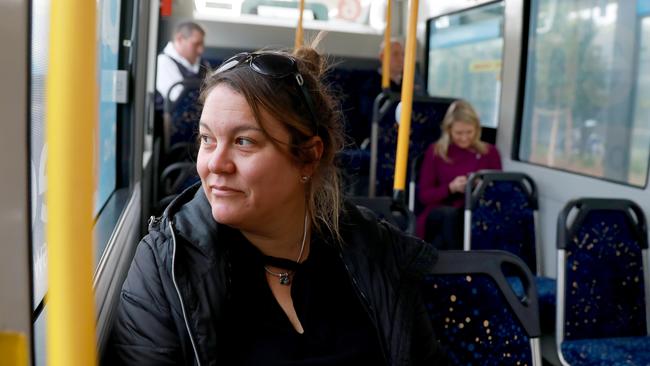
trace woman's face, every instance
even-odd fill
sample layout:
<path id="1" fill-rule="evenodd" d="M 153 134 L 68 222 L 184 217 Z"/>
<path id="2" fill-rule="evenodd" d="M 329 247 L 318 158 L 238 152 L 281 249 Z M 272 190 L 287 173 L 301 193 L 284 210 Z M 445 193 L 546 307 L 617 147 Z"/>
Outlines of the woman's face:
<path id="1" fill-rule="evenodd" d="M 259 230 L 286 218 L 289 213 L 304 212 L 305 196 L 305 184 L 301 183 L 302 170 L 295 161 L 290 158 L 287 145 L 275 143 L 262 131 L 244 97 L 224 84 L 219 84 L 207 96 L 201 116 L 199 132 L 201 141 L 197 159 L 197 170 L 202 182 L 202 186 L 210 203 L 214 219 L 218 222 L 243 230 Z M 290 141 L 290 135 L 283 125 L 263 110 L 264 126 L 269 135 L 285 144 Z"/>
<path id="2" fill-rule="evenodd" d="M 470 123 L 462 121 L 456 121 L 451 124 L 450 133 L 452 142 L 460 148 L 467 149 L 471 147 L 476 137 L 477 132 L 475 126 Z"/>

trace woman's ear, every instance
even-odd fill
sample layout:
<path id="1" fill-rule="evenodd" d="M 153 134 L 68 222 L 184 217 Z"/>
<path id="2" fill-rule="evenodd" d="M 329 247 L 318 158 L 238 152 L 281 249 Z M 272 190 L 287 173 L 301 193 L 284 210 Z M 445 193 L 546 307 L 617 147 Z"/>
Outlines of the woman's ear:
<path id="1" fill-rule="evenodd" d="M 321 158 L 323 153 L 324 147 L 322 139 L 318 136 L 312 136 L 308 141 L 303 144 L 306 155 L 309 157 L 309 161 L 304 165 L 302 169 L 302 174 L 310 177 L 313 175 L 316 168 Z"/>

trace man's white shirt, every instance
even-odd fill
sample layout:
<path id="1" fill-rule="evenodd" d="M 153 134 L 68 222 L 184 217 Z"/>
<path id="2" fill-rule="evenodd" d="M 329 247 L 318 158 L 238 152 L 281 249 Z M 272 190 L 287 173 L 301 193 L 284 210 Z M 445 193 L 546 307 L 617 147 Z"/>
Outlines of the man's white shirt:
<path id="1" fill-rule="evenodd" d="M 183 77 L 176 64 L 169 58 L 171 57 L 192 72 L 198 74 L 201 63 L 201 57 L 197 58 L 196 63 L 191 64 L 176 51 L 172 42 L 170 40 L 163 51 L 163 53 L 157 56 L 157 66 L 156 89 L 165 99 L 168 93 L 171 101 L 176 100 L 183 88 L 179 86 L 175 87 L 169 94 L 169 91 L 173 84 L 183 80 Z"/>

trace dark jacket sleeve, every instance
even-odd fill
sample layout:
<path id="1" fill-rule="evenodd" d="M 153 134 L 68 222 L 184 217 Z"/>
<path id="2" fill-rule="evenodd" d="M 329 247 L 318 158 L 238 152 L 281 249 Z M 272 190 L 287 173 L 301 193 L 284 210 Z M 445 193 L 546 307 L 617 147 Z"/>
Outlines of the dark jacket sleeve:
<path id="1" fill-rule="evenodd" d="M 421 299 L 416 302 L 416 306 L 413 322 L 413 329 L 411 349 L 413 364 L 415 366 L 446 366 L 450 364 L 449 359 L 445 351 L 438 341 L 434 333 L 432 324 L 425 306 Z"/>
<path id="2" fill-rule="evenodd" d="M 170 365 L 183 364 L 180 340 L 178 332 L 172 317 L 173 311 L 170 306 L 161 276 L 163 266 L 155 255 L 153 250 L 156 240 L 161 240 L 161 234 L 155 235 L 149 234 L 138 245 L 137 250 L 121 292 L 115 321 L 103 363 L 110 365 Z"/>
<path id="3" fill-rule="evenodd" d="M 404 233 L 392 226 L 385 224 L 393 244 L 393 254 L 400 268 L 401 273 L 404 278 L 403 283 L 409 283 L 413 288 L 414 297 L 412 318 L 408 321 L 412 322 L 410 338 L 411 339 L 409 364 L 416 366 L 420 365 L 425 366 L 429 365 L 444 366 L 450 364 L 447 355 L 436 338 L 426 307 L 422 299 L 420 291 L 422 290 L 421 283 L 423 276 L 430 273 L 438 258 L 438 252 L 433 246 L 420 239 Z"/>

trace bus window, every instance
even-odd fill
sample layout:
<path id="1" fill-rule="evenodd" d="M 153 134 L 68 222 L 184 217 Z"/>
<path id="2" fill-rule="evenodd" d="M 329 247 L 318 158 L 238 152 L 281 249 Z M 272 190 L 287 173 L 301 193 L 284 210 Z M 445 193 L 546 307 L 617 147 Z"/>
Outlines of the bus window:
<path id="1" fill-rule="evenodd" d="M 47 290 L 47 247 L 46 240 L 47 208 L 45 199 L 47 192 L 47 153 L 46 134 L 47 123 L 45 119 L 46 105 L 45 81 L 47 77 L 50 27 L 50 0 L 32 0 L 31 40 L 31 118 L 30 122 L 31 138 L 30 146 L 31 174 L 31 197 L 33 272 L 33 308 L 36 309 L 43 299 Z M 116 188 L 116 144 L 117 104 L 119 97 L 116 92 L 117 80 L 120 14 L 121 0 L 101 0 L 98 6 L 98 56 L 97 75 L 99 83 L 100 98 L 98 105 L 98 132 L 95 147 L 95 156 L 97 167 L 97 185 L 95 189 L 95 206 L 94 213 L 96 217 Z M 91 123 L 91 121 L 78 121 L 78 123 Z"/>
<path id="2" fill-rule="evenodd" d="M 503 30 L 504 6 L 503 1 L 430 19 L 427 23 L 427 47 L 428 51 L 426 65 L 427 91 L 430 96 L 461 98 L 468 100 L 477 110 L 483 126 L 496 128 L 498 123 L 498 108 L 500 100 L 501 78 L 501 68 L 503 49 Z"/>
<path id="3" fill-rule="evenodd" d="M 97 20 L 99 24 L 98 45 L 98 64 L 100 87 L 100 94 L 98 126 L 98 142 L 96 146 L 97 176 L 97 185 L 95 193 L 95 215 L 99 212 L 115 189 L 116 182 L 117 106 L 119 99 L 117 91 L 118 85 L 118 58 L 120 27 L 121 0 L 101 0 Z"/>
<path id="4" fill-rule="evenodd" d="M 650 1 L 646 0 L 589 0 L 568 2 L 553 0 L 537 0 L 531 2 L 531 9 L 525 91 L 518 159 L 533 163 L 641 187 L 646 186 L 650 149 L 650 119 L 648 119 L 650 94 Z"/>
<path id="5" fill-rule="evenodd" d="M 31 27 L 31 54 L 30 131 L 31 193 L 32 250 L 33 270 L 33 309 L 37 307 L 44 297 L 47 289 L 47 251 L 45 235 L 47 216 L 45 197 L 47 186 L 46 173 L 47 147 L 45 143 L 45 106 L 45 81 L 47 73 L 49 46 L 50 0 L 32 0 Z"/>

